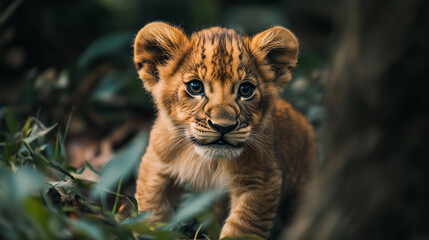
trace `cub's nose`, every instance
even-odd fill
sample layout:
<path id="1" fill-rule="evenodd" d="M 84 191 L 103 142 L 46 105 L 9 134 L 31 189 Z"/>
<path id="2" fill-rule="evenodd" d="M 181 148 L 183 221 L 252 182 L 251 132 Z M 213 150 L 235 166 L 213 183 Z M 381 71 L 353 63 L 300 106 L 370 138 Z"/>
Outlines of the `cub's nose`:
<path id="1" fill-rule="evenodd" d="M 214 129 L 216 130 L 223 135 L 231 131 L 237 127 L 238 126 L 238 122 L 234 123 L 236 124 L 232 124 L 232 125 L 227 123 L 219 124 L 214 123 L 210 120 L 208 120 L 208 124 Z"/>

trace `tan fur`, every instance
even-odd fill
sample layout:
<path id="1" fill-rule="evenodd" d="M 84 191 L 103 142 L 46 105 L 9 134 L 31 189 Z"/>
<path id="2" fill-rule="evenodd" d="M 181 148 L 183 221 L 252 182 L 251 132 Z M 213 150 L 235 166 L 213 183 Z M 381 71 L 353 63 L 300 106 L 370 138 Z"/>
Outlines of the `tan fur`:
<path id="1" fill-rule="evenodd" d="M 164 23 L 154 22 L 141 29 L 135 40 L 134 59 L 139 76 L 143 81 L 146 89 L 151 92 L 158 110 L 158 116 L 152 129 L 148 149 L 143 157 L 137 182 L 136 198 L 141 211 L 153 211 L 148 221 L 166 221 L 174 209 L 181 185 L 187 183 L 197 191 L 215 188 L 220 188 L 229 193 L 230 211 L 221 232 L 221 237 L 253 233 L 267 238 L 278 208 L 284 209 L 282 204 L 297 198 L 303 185 L 311 175 L 316 157 L 314 134 L 311 125 L 289 104 L 279 98 L 279 94 L 291 76 L 291 70 L 296 66 L 298 51 L 298 42 L 291 32 L 281 27 L 273 27 L 253 37 L 243 37 L 233 30 L 216 27 L 203 30 L 194 34 L 189 38 L 179 29 Z M 186 86 L 192 79 L 200 80 L 204 87 L 203 94 L 193 95 Z M 253 96 L 239 94 L 240 85 L 246 82 L 255 86 Z M 221 134 L 218 126 L 234 128 L 229 132 Z M 222 145 L 221 139 L 231 145 Z M 283 216 L 290 212 L 285 210 Z"/>

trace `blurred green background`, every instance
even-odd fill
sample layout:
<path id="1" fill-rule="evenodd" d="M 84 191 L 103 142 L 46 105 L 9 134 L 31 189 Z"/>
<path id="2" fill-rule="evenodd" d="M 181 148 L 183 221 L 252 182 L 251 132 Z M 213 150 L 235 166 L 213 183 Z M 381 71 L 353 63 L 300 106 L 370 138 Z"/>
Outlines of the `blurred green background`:
<path id="1" fill-rule="evenodd" d="M 324 117 L 322 102 L 324 85 L 327 77 L 327 59 L 331 52 L 333 35 L 336 31 L 337 2 L 330 0 L 301 1 L 283 0 L 272 1 L 204 0 L 124 0 L 1 0 L 0 5 L 0 135 L 3 183 L 16 181 L 18 187 L 33 181 L 11 173 L 19 170 L 22 165 L 35 167 L 43 176 L 34 177 L 35 188 L 43 186 L 42 195 L 52 200 L 60 192 L 62 215 L 54 215 L 55 207 L 37 211 L 44 201 L 24 202 L 33 193 L 25 188 L 21 196 L 11 197 L 15 185 L 0 185 L 0 189 L 7 189 L 0 194 L 0 231 L 9 232 L 15 225 L 4 225 L 4 221 L 16 210 L 25 211 L 15 215 L 15 223 L 21 226 L 17 235 L 11 234 L 4 237 L 18 239 L 31 233 L 31 221 L 46 221 L 42 215 L 47 215 L 55 224 L 39 226 L 39 233 L 53 239 L 67 238 L 68 234 L 61 232 L 59 236 L 52 233 L 63 225 L 72 226 L 72 235 L 100 239 L 107 237 L 100 232 L 111 231 L 115 237 L 130 238 L 129 231 L 148 231 L 146 226 L 137 225 L 132 228 L 115 218 L 115 208 L 119 192 L 123 193 L 118 200 L 131 205 L 136 171 L 155 113 L 150 96 L 144 91 L 135 71 L 132 61 L 132 46 L 133 38 L 141 27 L 152 21 L 165 21 L 183 28 L 187 34 L 213 25 L 234 28 L 244 35 L 251 35 L 275 25 L 285 26 L 295 33 L 300 43 L 300 53 L 298 65 L 292 80 L 285 89 L 284 96 L 300 111 L 307 116 L 320 136 Z M 86 223 L 95 219 L 85 215 L 82 206 L 92 206 L 91 200 L 83 201 L 87 196 L 98 199 L 94 206 L 103 207 L 90 210 L 92 214 L 104 216 L 104 221 L 122 225 L 114 231 L 97 221 L 92 225 L 93 229 L 85 229 Z M 205 199 L 190 199 L 199 203 L 192 213 L 187 213 L 189 219 L 216 197 L 209 192 Z M 48 176 L 47 182 L 55 181 L 67 187 L 45 187 L 42 180 Z M 67 219 L 74 210 L 82 221 L 70 224 Z M 121 214 L 128 218 L 136 216 L 132 209 Z M 13 198 L 16 203 L 15 207 L 4 208 Z M 56 174 L 44 170 L 46 166 L 57 170 Z M 190 237 L 199 226 L 192 223 Z M 211 224 L 205 232 L 217 232 Z M 106 189 L 114 193 L 118 190 L 116 194 L 106 196 Z M 211 218 L 209 212 L 199 218 Z M 74 175 L 71 186 L 68 174 Z M 112 214 L 105 213 L 105 209 L 113 209 Z M 57 123 L 54 131 L 47 128 Z M 36 216 L 33 220 L 19 221 Z M 74 194 L 64 194 L 64 189 Z"/>

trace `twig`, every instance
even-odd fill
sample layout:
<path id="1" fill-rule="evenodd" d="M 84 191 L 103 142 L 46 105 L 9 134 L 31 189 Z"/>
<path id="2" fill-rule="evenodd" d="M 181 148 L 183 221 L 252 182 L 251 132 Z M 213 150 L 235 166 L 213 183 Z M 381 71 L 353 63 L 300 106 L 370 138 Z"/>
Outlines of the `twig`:
<path id="1" fill-rule="evenodd" d="M 196 240 L 199 232 L 202 226 L 202 225 L 201 223 L 195 234 L 194 239 L 195 240 Z"/>

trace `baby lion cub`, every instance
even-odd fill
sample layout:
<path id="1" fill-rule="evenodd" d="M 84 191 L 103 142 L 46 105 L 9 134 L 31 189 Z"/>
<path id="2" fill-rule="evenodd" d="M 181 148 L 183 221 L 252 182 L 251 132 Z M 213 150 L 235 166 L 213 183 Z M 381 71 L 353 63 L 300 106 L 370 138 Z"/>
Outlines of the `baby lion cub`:
<path id="1" fill-rule="evenodd" d="M 220 187 L 229 193 L 229 214 L 222 228 L 221 237 L 245 234 L 256 234 L 265 238 L 269 236 L 273 221 L 278 211 L 291 215 L 286 209 L 301 191 L 303 185 L 310 177 L 316 158 L 314 133 L 310 124 L 291 105 L 280 98 L 279 94 L 290 79 L 297 61 L 298 43 L 294 35 L 284 27 L 273 27 L 252 37 L 242 36 L 232 29 L 213 27 L 194 33 L 188 38 L 181 29 L 161 22 L 153 22 L 142 28 L 136 36 L 134 47 L 134 60 L 139 76 L 145 87 L 152 95 L 158 111 L 158 116 L 151 131 L 149 144 L 143 157 L 137 182 L 136 197 L 140 211 L 152 211 L 148 221 L 166 221 L 172 213 L 182 184 L 186 183 L 198 191 Z"/>

